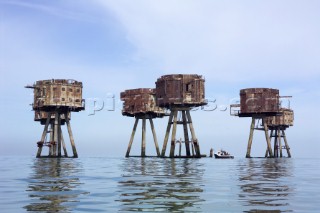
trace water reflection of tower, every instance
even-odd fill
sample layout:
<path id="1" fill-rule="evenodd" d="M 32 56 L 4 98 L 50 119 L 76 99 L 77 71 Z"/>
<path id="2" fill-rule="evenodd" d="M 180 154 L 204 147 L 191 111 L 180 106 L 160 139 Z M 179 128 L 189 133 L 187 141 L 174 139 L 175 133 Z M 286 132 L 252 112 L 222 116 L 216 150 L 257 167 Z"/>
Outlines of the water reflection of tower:
<path id="1" fill-rule="evenodd" d="M 84 109 L 84 101 L 82 98 L 82 83 L 74 80 L 58 79 L 53 79 L 49 80 L 41 80 L 30 86 L 30 85 L 25 88 L 30 88 L 34 90 L 34 101 L 32 105 L 35 112 L 35 121 L 40 121 L 44 128 L 40 141 L 37 143 L 38 149 L 36 157 L 43 157 L 41 155 L 43 147 L 49 147 L 49 153 L 47 157 L 62 157 L 62 147 L 64 152 L 64 157 L 68 157 L 67 151 L 62 133 L 61 125 L 62 127 L 66 122 L 74 159 L 78 157 L 76 147 L 74 141 L 70 123 L 71 112 L 78 112 Z M 47 141 L 47 134 L 50 133 L 50 141 Z M 51 126 L 50 130 L 48 132 L 49 126 Z"/>
<path id="2" fill-rule="evenodd" d="M 27 191 L 31 199 L 31 203 L 24 207 L 28 211 L 55 212 L 68 212 L 72 210 L 77 202 L 78 202 L 77 197 L 81 194 L 86 194 L 85 192 L 78 189 L 77 188 L 81 183 L 78 177 L 81 172 L 81 165 L 77 161 L 65 159 L 60 159 L 49 158 L 43 159 L 35 160 L 33 167 L 33 171 L 28 179 L 29 183 Z"/>
<path id="3" fill-rule="evenodd" d="M 121 196 L 118 202 L 121 202 L 121 211 L 170 211 L 181 212 L 190 211 L 192 212 L 199 211 L 198 207 L 198 203 L 204 201 L 201 197 L 203 190 L 203 182 L 202 178 L 204 173 L 203 167 L 196 161 L 188 159 L 182 159 L 176 160 L 153 158 L 135 158 L 131 160 L 125 159 L 121 167 L 123 174 L 118 186 Z"/>
<path id="4" fill-rule="evenodd" d="M 239 196 L 239 201 L 247 204 L 242 205 L 250 208 L 247 212 L 276 212 L 291 211 L 289 201 L 292 193 L 292 189 L 287 185 L 287 180 L 292 174 L 292 162 L 288 159 L 252 159 L 244 161 L 240 161 L 239 170 L 239 186 L 241 190 Z"/>

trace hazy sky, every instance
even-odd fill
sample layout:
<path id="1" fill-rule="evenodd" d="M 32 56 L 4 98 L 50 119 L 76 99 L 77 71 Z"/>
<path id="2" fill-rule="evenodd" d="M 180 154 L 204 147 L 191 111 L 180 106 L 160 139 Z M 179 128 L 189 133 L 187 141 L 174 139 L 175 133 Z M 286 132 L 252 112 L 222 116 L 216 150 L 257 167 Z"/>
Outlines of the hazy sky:
<path id="1" fill-rule="evenodd" d="M 122 117 L 119 95 L 122 90 L 143 87 L 152 88 L 156 79 L 162 75 L 176 73 L 192 73 L 204 75 L 206 82 L 206 98 L 216 102 L 209 107 L 219 107 L 214 111 L 199 110 L 192 113 L 193 120 L 202 153 L 208 154 L 211 147 L 215 149 L 224 148 L 237 156 L 245 156 L 251 119 L 247 118 L 230 117 L 228 106 L 239 94 L 240 89 L 252 87 L 266 87 L 279 89 L 281 95 L 292 95 L 291 106 L 295 111 L 295 125 L 286 131 L 292 155 L 298 157 L 319 156 L 320 145 L 319 124 L 320 115 L 317 108 L 320 104 L 320 0 L 174 0 L 112 0 L 0 0 L 0 90 L 1 98 L 0 155 L 36 155 L 36 142 L 40 140 L 43 126 L 33 121 L 34 114 L 31 110 L 32 91 L 23 87 L 38 80 L 57 78 L 72 79 L 84 82 L 84 97 L 87 102 L 86 111 L 72 114 L 71 122 L 79 156 L 124 156 L 134 122 L 134 118 Z M 266 148 L 263 132 L 257 132 L 254 138 L 252 156 L 263 156 Z M 155 119 L 160 148 L 162 147 L 167 119 Z M 147 154 L 156 154 L 149 125 L 147 131 Z M 139 154 L 142 133 L 138 130 L 133 146 L 132 154 Z M 104 102 L 105 108 L 91 116 L 94 98 L 100 104 Z M 111 111 L 112 94 L 115 95 L 115 110 Z M 183 136 L 180 130 L 177 137 Z M 222 111 L 226 105 L 227 111 Z"/>

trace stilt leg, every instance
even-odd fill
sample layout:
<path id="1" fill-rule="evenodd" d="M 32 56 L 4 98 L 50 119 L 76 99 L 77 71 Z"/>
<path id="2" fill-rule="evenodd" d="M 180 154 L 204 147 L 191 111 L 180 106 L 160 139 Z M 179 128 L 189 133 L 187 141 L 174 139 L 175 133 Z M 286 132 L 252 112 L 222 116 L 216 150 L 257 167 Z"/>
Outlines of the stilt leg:
<path id="1" fill-rule="evenodd" d="M 153 121 L 152 119 L 149 119 L 152 132 L 155 145 L 158 158 L 160 156 L 160 152 L 159 148 L 156 134 L 154 126 Z"/>
<path id="2" fill-rule="evenodd" d="M 53 156 L 57 156 L 57 146 L 59 142 L 58 138 L 59 132 L 59 128 L 58 124 L 59 116 L 60 116 L 58 112 L 55 113 L 54 129 L 54 142 L 55 142 L 53 146 Z"/>
<path id="3" fill-rule="evenodd" d="M 287 152 L 289 158 L 291 158 L 290 147 L 289 147 L 285 133 L 285 132 L 283 129 L 282 132 L 285 144 Z"/>
<path id="4" fill-rule="evenodd" d="M 182 141 L 180 137 L 179 146 L 179 157 L 181 157 L 181 153 L 182 143 Z"/>
<path id="5" fill-rule="evenodd" d="M 73 157 L 76 158 L 78 157 L 77 151 L 75 145 L 73 136 L 70 123 L 68 115 L 68 113 L 65 113 L 65 117 L 68 131 L 69 135 L 72 148 L 73 153 Z"/>
<path id="6" fill-rule="evenodd" d="M 52 156 L 53 154 L 53 146 L 52 142 L 54 141 L 54 121 L 52 122 L 51 120 L 50 127 L 51 127 L 50 130 L 50 141 L 49 152 L 49 156 Z"/>
<path id="7" fill-rule="evenodd" d="M 268 152 L 269 153 L 268 149 L 266 149 L 265 158 L 269 157 L 268 156 Z M 273 130 L 271 130 L 270 133 L 270 140 L 273 136 Z"/>
<path id="8" fill-rule="evenodd" d="M 264 118 L 262 118 L 262 120 L 264 127 L 265 135 L 266 139 L 269 152 L 269 156 L 273 156 L 271 145 L 270 140 L 268 133 L 268 128 L 266 122 L 265 123 Z"/>
<path id="9" fill-rule="evenodd" d="M 185 144 L 186 150 L 186 154 L 189 158 L 190 154 L 191 156 L 190 151 L 190 146 L 189 142 L 188 129 L 187 122 L 186 113 L 187 112 L 183 111 L 182 112 L 183 127 L 184 131 Z"/>
<path id="10" fill-rule="evenodd" d="M 56 113 L 57 116 L 58 114 L 58 139 L 57 137 L 58 141 L 57 139 L 58 145 L 58 157 L 61 157 L 61 149 L 62 151 L 61 147 L 62 149 L 61 138 L 61 115 L 60 113 Z"/>
<path id="11" fill-rule="evenodd" d="M 278 157 L 278 134 L 277 136 L 278 133 L 276 128 L 274 138 L 274 156 L 272 157 Z"/>
<path id="12" fill-rule="evenodd" d="M 143 118 L 142 123 L 142 140 L 141 153 L 141 157 L 145 157 L 146 141 L 146 118 Z"/>
<path id="13" fill-rule="evenodd" d="M 168 125 L 166 130 L 166 134 L 165 136 L 163 145 L 161 155 L 163 158 L 165 155 L 166 149 L 169 137 L 169 135 L 171 127 L 173 117 L 174 111 L 171 111 L 168 121 Z"/>
<path id="14" fill-rule="evenodd" d="M 192 152 L 192 156 L 195 156 L 195 152 L 194 143 L 192 141 L 191 146 Z"/>
<path id="15" fill-rule="evenodd" d="M 51 115 L 51 113 L 48 113 L 48 118 L 47 118 L 43 133 L 42 134 L 41 140 L 40 142 L 44 143 L 45 137 L 46 137 L 49 124 Z M 39 158 L 41 155 L 43 144 L 38 144 L 38 149 L 36 157 Z"/>
<path id="16" fill-rule="evenodd" d="M 176 134 L 177 121 L 177 117 L 178 111 L 175 110 L 174 113 L 173 124 L 173 128 L 172 132 L 171 141 L 170 156 L 171 158 L 174 157 L 175 148 Z"/>
<path id="17" fill-rule="evenodd" d="M 131 148 L 134 138 L 136 130 L 139 120 L 140 119 L 136 118 L 135 121 L 132 133 L 130 139 L 126 154 L 125 158 L 126 157 L 129 157 L 130 152 Z"/>
<path id="18" fill-rule="evenodd" d="M 68 157 L 67 151 L 64 139 L 62 132 L 61 125 L 60 127 L 61 137 L 61 141 L 64 153 L 64 156 L 67 157 Z"/>
<path id="19" fill-rule="evenodd" d="M 190 114 L 190 110 L 187 110 L 186 113 L 188 120 L 191 134 L 193 143 L 194 145 L 195 150 L 196 154 L 196 157 L 201 157 L 200 147 L 197 140 L 193 126 L 192 120 Z"/>
<path id="20" fill-rule="evenodd" d="M 282 154 L 282 149 L 281 136 L 281 132 L 279 131 L 281 131 L 279 127 L 278 132 L 278 145 L 280 153 L 280 157 L 281 159 L 283 155 Z"/>
<path id="21" fill-rule="evenodd" d="M 247 149 L 246 158 L 250 158 L 251 156 L 251 149 L 253 138 L 254 128 L 255 122 L 255 118 L 252 118 L 251 126 L 250 127 L 250 131 L 248 143 Z"/>

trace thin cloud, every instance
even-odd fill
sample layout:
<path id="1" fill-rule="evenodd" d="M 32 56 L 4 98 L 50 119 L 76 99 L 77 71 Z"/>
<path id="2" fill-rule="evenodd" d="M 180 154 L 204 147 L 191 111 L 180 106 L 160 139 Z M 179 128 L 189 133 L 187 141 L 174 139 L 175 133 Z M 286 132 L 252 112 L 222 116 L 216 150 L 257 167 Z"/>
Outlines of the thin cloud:
<path id="1" fill-rule="evenodd" d="M 94 22 L 98 20 L 98 18 L 94 18 L 96 17 L 91 15 L 91 16 L 82 9 L 80 11 L 78 6 L 79 4 L 72 7 L 71 7 L 66 4 L 61 3 L 60 1 L 56 4 L 49 4 L 51 5 L 41 3 L 39 2 L 32 2 L 32 3 L 24 1 L 18 1 L 12 0 L 8 1 L 6 0 L 2 0 L 4 1 L 0 1 L 0 4 L 7 5 L 8 5 L 31 9 L 31 10 L 35 10 L 58 17 L 65 19 L 75 20 L 79 21 L 88 22 Z M 91 5 L 85 5 L 88 6 L 93 6 Z M 69 1 L 64 1 L 67 2 Z"/>
<path id="2" fill-rule="evenodd" d="M 138 49 L 138 55 L 154 60 L 158 60 L 161 67 L 166 73 L 181 72 L 203 73 L 208 79 L 217 79 L 230 82 L 235 82 L 261 80 L 261 76 L 277 76 L 277 79 L 311 79 L 319 75 L 319 60 L 320 38 L 319 22 L 320 16 L 316 9 L 319 3 L 311 2 L 302 4 L 297 1 L 277 1 L 254 3 L 256 1 L 250 1 L 245 4 L 237 1 L 230 2 L 194 1 L 138 1 L 97 1 L 109 11 L 112 11 L 125 28 L 129 39 Z"/>

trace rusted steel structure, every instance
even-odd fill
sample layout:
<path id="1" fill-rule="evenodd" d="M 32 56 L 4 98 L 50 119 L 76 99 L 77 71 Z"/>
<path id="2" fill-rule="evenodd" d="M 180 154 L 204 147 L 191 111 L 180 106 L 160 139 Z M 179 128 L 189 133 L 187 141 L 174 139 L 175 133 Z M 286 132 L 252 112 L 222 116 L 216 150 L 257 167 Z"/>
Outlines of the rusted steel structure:
<path id="1" fill-rule="evenodd" d="M 45 125 L 46 121 L 48 117 L 48 112 L 44 111 L 35 111 L 35 114 L 34 121 L 38 121 L 42 124 L 40 125 Z M 64 125 L 66 121 L 65 116 L 65 114 L 61 114 L 61 125 Z M 55 114 L 51 114 L 51 118 L 50 118 L 53 123 L 55 119 Z M 71 119 L 71 112 L 68 112 L 68 118 L 70 122 Z"/>
<path id="2" fill-rule="evenodd" d="M 232 104 L 230 107 L 230 114 L 234 116 L 245 117 L 250 117 L 252 118 L 246 156 L 247 158 L 251 158 L 251 149 L 253 137 L 254 130 L 262 130 L 265 132 L 265 136 L 267 144 L 267 152 L 266 157 L 275 157 L 274 153 L 271 146 L 271 142 L 268 130 L 272 128 L 271 121 L 279 122 L 285 118 L 281 118 L 284 113 L 280 106 L 280 101 L 279 90 L 275 89 L 267 88 L 249 88 L 240 90 L 240 104 Z M 259 127 L 259 120 L 262 120 L 262 124 L 263 128 Z"/>
<path id="3" fill-rule="evenodd" d="M 192 75 L 184 74 L 175 74 L 171 75 L 164 75 L 157 79 L 156 84 L 156 95 L 157 105 L 161 107 L 165 107 L 171 111 L 169 118 L 165 137 L 161 154 L 162 157 L 165 157 L 166 150 L 170 132 L 172 126 L 171 144 L 170 151 L 170 156 L 171 158 L 175 157 L 176 135 L 177 125 L 179 124 L 183 125 L 186 152 L 186 156 L 181 156 L 181 154 L 177 157 L 201 157 L 200 147 L 194 131 L 193 125 L 190 113 L 190 110 L 194 107 L 202 106 L 207 104 L 207 101 L 205 99 L 205 82 L 204 78 L 200 75 L 190 74 Z M 188 125 L 191 133 L 191 141 L 189 140 Z M 181 119 L 178 119 L 178 113 L 181 114 Z M 191 146 L 192 156 L 190 150 L 190 143 Z"/>
<path id="4" fill-rule="evenodd" d="M 204 78 L 200 75 L 174 74 L 176 75 L 165 75 L 157 79 L 156 85 L 156 89 L 157 105 L 161 107 L 171 108 L 174 107 L 195 107 L 199 106 L 206 105 L 205 94 L 205 82 Z"/>
<path id="5" fill-rule="evenodd" d="M 156 133 L 154 126 L 153 119 L 158 118 L 165 116 L 165 112 L 163 108 L 157 106 L 155 99 L 155 89 L 149 88 L 140 88 L 138 89 L 126 90 L 120 94 L 121 99 L 123 102 L 123 106 L 122 115 L 130 117 L 135 117 L 135 121 L 133 129 L 127 150 L 126 157 L 130 157 L 130 153 L 135 134 L 136 130 L 139 120 L 142 120 L 142 134 L 141 153 L 141 157 L 146 157 L 146 121 L 148 118 L 150 125 L 152 131 L 154 142 L 156 148 L 157 156 L 160 156 L 159 146 L 158 145 Z"/>
<path id="6" fill-rule="evenodd" d="M 281 116 L 273 116 L 267 117 L 266 116 L 265 121 L 269 129 L 274 129 L 278 127 L 280 127 L 283 129 L 290 128 L 288 127 L 293 126 L 294 122 L 294 113 L 292 109 L 286 108 L 280 108 Z"/>
<path id="7" fill-rule="evenodd" d="M 279 113 L 279 90 L 277 89 L 263 88 L 251 88 L 247 89 L 244 89 L 240 90 L 240 110 L 239 117 L 254 117 L 271 116 L 278 115 Z"/>
<path id="8" fill-rule="evenodd" d="M 294 124 L 294 113 L 292 109 L 286 108 L 280 108 L 281 114 L 283 115 L 278 116 L 274 116 L 266 117 L 264 121 L 268 127 L 270 131 L 270 139 L 274 138 L 274 156 L 270 156 L 268 151 L 266 151 L 265 157 L 283 157 L 283 153 L 282 151 L 284 148 L 287 152 L 287 157 L 291 157 L 290 147 L 289 147 L 286 136 L 285 131 L 288 128 Z M 282 138 L 284 142 L 284 146 L 282 146 Z"/>
<path id="9" fill-rule="evenodd" d="M 82 98 L 82 83 L 74 80 L 58 79 L 52 79 L 48 80 L 42 80 L 37 82 L 30 86 L 26 86 L 26 88 L 30 88 L 34 90 L 34 101 L 32 105 L 35 112 L 34 120 L 40 122 L 44 127 L 43 133 L 39 142 L 37 142 L 38 149 L 36 157 L 64 157 L 68 157 L 67 151 L 61 128 L 62 125 L 66 124 L 69 136 L 74 158 L 77 158 L 78 156 L 70 124 L 71 112 L 78 112 L 84 109 L 84 101 Z M 49 152 L 48 156 L 41 156 L 43 147 L 49 147 Z M 63 147 L 64 155 L 62 156 L 62 149 Z M 47 136 L 49 132 L 49 138 Z"/>

